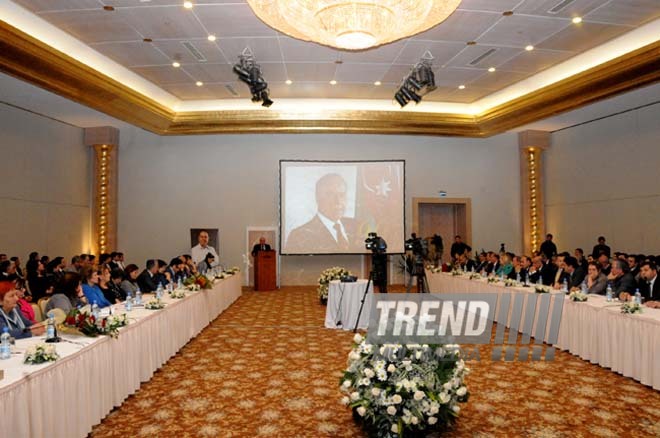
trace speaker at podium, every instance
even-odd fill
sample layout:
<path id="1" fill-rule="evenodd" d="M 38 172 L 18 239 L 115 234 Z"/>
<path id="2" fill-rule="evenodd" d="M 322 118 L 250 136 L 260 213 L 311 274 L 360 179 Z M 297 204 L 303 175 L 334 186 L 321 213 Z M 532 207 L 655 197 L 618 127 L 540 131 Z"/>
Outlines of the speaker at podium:
<path id="1" fill-rule="evenodd" d="M 254 287 L 256 291 L 269 291 L 277 289 L 276 282 L 277 271 L 276 260 L 276 250 L 266 250 L 264 251 L 258 251 L 255 256 L 254 261 Z"/>

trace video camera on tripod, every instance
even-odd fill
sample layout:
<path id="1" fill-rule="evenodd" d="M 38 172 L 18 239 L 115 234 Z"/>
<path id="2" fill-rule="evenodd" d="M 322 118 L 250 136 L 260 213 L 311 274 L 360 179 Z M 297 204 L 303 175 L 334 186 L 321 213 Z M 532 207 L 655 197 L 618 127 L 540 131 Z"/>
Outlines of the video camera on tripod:
<path id="1" fill-rule="evenodd" d="M 365 240 L 365 248 L 375 254 L 384 254 L 387 248 L 387 244 L 383 238 L 378 236 L 376 232 L 370 232 Z"/>

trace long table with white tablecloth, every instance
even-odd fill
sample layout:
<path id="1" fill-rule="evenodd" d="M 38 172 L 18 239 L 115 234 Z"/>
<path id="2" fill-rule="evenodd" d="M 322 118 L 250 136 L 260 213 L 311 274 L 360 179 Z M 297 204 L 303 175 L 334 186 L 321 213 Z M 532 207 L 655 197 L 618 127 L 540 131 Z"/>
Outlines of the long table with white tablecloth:
<path id="1" fill-rule="evenodd" d="M 373 295 L 373 285 L 369 283 L 369 292 L 365 295 L 364 293 L 367 287 L 368 280 L 361 279 L 355 282 L 341 282 L 338 280 L 331 281 L 329 285 L 325 324 L 325 328 L 340 328 L 346 330 L 351 330 L 355 328 L 363 297 L 365 301 L 360 316 L 360 322 L 357 327 L 364 329 L 368 327 Z"/>
<path id="2" fill-rule="evenodd" d="M 621 303 L 606 301 L 605 297 L 591 294 L 586 302 L 572 302 L 562 293 L 553 294 L 553 300 L 564 299 L 561 322 L 558 339 L 554 345 L 593 363 L 606 367 L 660 391 L 660 309 L 644 308 L 642 314 L 622 314 L 620 310 Z M 465 277 L 426 271 L 431 293 L 495 293 L 534 294 L 534 288 L 509 287 L 496 283 L 488 283 L 482 280 L 471 280 Z"/>
<path id="3" fill-rule="evenodd" d="M 23 365 L 23 353 L 27 347 L 43 341 L 44 336 L 16 341 L 11 359 L 0 361 L 0 368 L 4 370 L 4 379 L 0 381 L 0 406 L 2 410 L 2 421 L 0 427 L 0 438 L 46 437 L 61 438 L 85 437 L 113 408 L 118 406 L 139 388 L 141 383 L 148 381 L 159 368 L 211 322 L 241 296 L 241 283 L 240 274 L 215 282 L 212 289 L 188 293 L 184 299 L 174 299 L 165 294 L 163 301 L 167 306 L 161 310 L 135 309 L 128 313 L 129 325 L 120 329 L 119 336 L 115 339 L 105 336 L 94 338 L 70 335 L 61 335 L 66 340 L 55 345 L 61 358 L 57 361 L 39 365 Z M 123 305 L 117 305 L 117 311 L 123 312 Z"/>

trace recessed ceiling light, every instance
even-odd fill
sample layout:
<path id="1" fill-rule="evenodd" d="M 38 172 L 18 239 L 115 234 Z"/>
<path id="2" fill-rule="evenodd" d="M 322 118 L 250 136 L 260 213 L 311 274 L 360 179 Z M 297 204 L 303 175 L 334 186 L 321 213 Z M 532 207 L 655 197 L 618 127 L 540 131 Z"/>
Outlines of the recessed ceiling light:
<path id="1" fill-rule="evenodd" d="M 116 9 L 112 6 L 105 6 L 102 8 L 106 11 L 113 11 Z"/>
<path id="2" fill-rule="evenodd" d="M 204 85 L 203 82 L 199 81 L 197 81 L 196 84 L 196 86 L 200 87 Z"/>
<path id="3" fill-rule="evenodd" d="M 175 61 L 172 64 L 172 66 L 176 68 L 180 67 L 181 64 L 179 62 Z"/>
<path id="4" fill-rule="evenodd" d="M 574 17 L 573 17 L 572 21 L 574 24 L 578 24 L 582 22 L 582 18 L 578 16 Z"/>
<path id="5" fill-rule="evenodd" d="M 494 67 L 490 67 L 488 70 L 488 72 L 492 72 L 491 73 L 496 71 L 496 68 Z"/>
<path id="6" fill-rule="evenodd" d="M 464 85 L 460 85 L 457 87 L 461 90 L 465 89 L 467 87 Z"/>
<path id="7" fill-rule="evenodd" d="M 291 85 L 292 83 L 292 81 L 288 79 L 284 82 L 288 85 Z"/>
<path id="8" fill-rule="evenodd" d="M 147 43 L 149 43 L 153 42 L 152 38 L 143 38 L 143 41 Z"/>
<path id="9" fill-rule="evenodd" d="M 337 81 L 333 79 L 333 80 L 330 81 L 331 86 L 332 85 L 336 85 Z"/>
<path id="10" fill-rule="evenodd" d="M 376 86 L 380 86 L 381 85 L 381 81 L 378 81 L 374 82 L 375 87 Z"/>
<path id="11" fill-rule="evenodd" d="M 475 45 L 478 43 L 475 41 L 468 41 L 467 44 L 469 46 Z"/>
<path id="12" fill-rule="evenodd" d="M 534 50 L 534 46 L 532 45 L 527 45 L 525 48 L 526 51 L 530 51 Z"/>
<path id="13" fill-rule="evenodd" d="M 193 7 L 193 3 L 190 1 L 184 1 L 183 6 L 187 9 L 192 9 Z"/>
<path id="14" fill-rule="evenodd" d="M 209 41 L 214 42 L 212 41 L 216 41 L 216 36 L 214 35 L 210 35 L 207 37 Z"/>
<path id="15" fill-rule="evenodd" d="M 504 16 L 511 16 L 513 15 L 513 11 L 505 11 L 501 14 Z"/>

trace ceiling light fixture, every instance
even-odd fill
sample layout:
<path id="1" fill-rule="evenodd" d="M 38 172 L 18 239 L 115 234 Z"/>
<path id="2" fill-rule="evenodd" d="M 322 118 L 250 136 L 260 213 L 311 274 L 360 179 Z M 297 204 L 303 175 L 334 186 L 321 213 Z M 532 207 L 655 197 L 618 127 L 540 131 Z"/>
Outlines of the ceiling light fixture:
<path id="1" fill-rule="evenodd" d="M 530 51 L 534 50 L 534 46 L 532 45 L 527 45 L 525 48 L 526 51 Z"/>
<path id="2" fill-rule="evenodd" d="M 176 61 L 175 60 L 172 64 L 173 67 L 178 68 L 182 65 L 178 62 Z"/>
<path id="3" fill-rule="evenodd" d="M 199 81 L 197 81 L 196 84 L 196 86 L 200 87 L 204 85 L 203 82 Z"/>
<path id="4" fill-rule="evenodd" d="M 193 3 L 190 1 L 184 1 L 183 6 L 187 9 L 192 9 L 193 7 Z"/>
<path id="5" fill-rule="evenodd" d="M 488 70 L 488 72 L 492 72 L 491 73 L 496 71 L 496 68 L 494 67 L 490 67 Z"/>
<path id="6" fill-rule="evenodd" d="M 214 35 L 209 35 L 207 38 L 208 40 L 212 42 L 216 41 L 216 36 Z"/>
<path id="7" fill-rule="evenodd" d="M 376 86 L 380 86 L 381 85 L 381 81 L 378 81 L 374 82 L 375 87 Z"/>
<path id="8" fill-rule="evenodd" d="M 332 79 L 329 83 L 332 85 L 336 85 L 337 83 L 337 81 L 333 79 L 333 81 Z"/>
<path id="9" fill-rule="evenodd" d="M 288 85 L 291 85 L 292 83 L 292 81 L 288 79 L 284 82 Z"/>
<path id="10" fill-rule="evenodd" d="M 574 17 L 573 17 L 572 21 L 574 24 L 578 24 L 582 22 L 582 18 L 578 16 Z"/>
<path id="11" fill-rule="evenodd" d="M 262 102 L 262 107 L 269 107 L 274 103 L 269 97 L 268 84 L 263 77 L 260 67 L 256 62 L 250 48 L 245 48 L 239 58 L 239 62 L 233 66 L 233 71 L 238 75 L 238 79 L 247 84 L 252 95 L 252 102 Z"/>
<path id="12" fill-rule="evenodd" d="M 345 50 L 361 50 L 385 44 L 420 33 L 437 25 L 446 19 L 458 6 L 461 0 L 346 0 L 320 1 L 298 0 L 248 0 L 249 5 L 257 16 L 268 25 L 285 34 L 295 38 Z"/>
<path id="13" fill-rule="evenodd" d="M 423 96 L 431 92 L 436 89 L 434 74 L 432 67 L 432 62 L 433 58 L 430 52 L 426 51 L 419 63 L 415 65 L 409 75 L 403 79 L 402 83 L 398 91 L 395 93 L 394 98 L 402 108 L 408 104 L 412 99 L 416 104 L 421 101 Z"/>
<path id="14" fill-rule="evenodd" d="M 464 85 L 460 85 L 459 84 L 458 89 L 462 90 L 466 88 L 466 86 Z"/>

